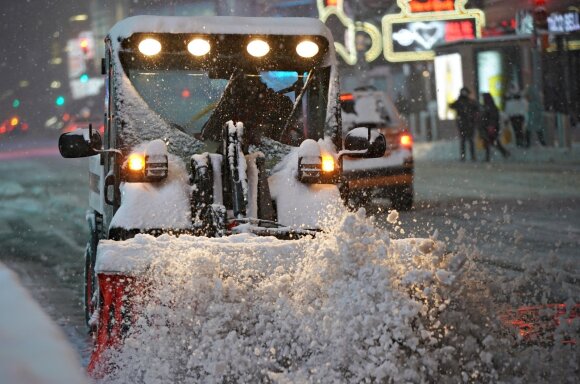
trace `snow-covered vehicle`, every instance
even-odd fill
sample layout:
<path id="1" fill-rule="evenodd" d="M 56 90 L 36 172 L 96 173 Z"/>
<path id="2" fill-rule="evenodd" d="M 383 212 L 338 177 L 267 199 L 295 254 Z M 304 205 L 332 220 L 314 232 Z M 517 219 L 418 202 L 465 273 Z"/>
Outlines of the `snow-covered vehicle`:
<path id="1" fill-rule="evenodd" d="M 146 284 L 119 260 L 101 255 L 99 243 L 105 240 L 123 241 L 142 233 L 157 235 L 165 234 L 216 237 L 243 232 L 289 239 L 314 235 L 321 230 L 327 206 L 341 204 L 339 189 L 341 157 L 346 154 L 361 157 L 382 156 L 386 144 L 369 131 L 342 136 L 337 72 L 332 38 L 328 30 L 319 20 L 302 18 L 176 17 L 137 16 L 121 21 L 112 28 L 106 40 L 106 57 L 103 62 L 103 73 L 106 77 L 105 126 L 104 138 L 90 128 L 63 134 L 58 143 L 63 157 L 90 157 L 90 210 L 87 215 L 91 236 L 86 248 L 85 299 L 86 321 L 97 337 L 90 369 L 105 348 L 117 343 L 134 318 L 131 308 L 131 298 L 147 289 Z"/>
<path id="2" fill-rule="evenodd" d="M 344 133 L 352 132 L 360 127 L 371 128 L 373 135 L 382 134 L 386 140 L 386 149 L 381 157 L 371 159 L 353 158 L 347 156 L 343 160 L 344 194 L 354 206 L 365 205 L 374 194 L 390 199 L 394 208 L 398 210 L 409 210 L 413 207 L 414 191 L 413 185 L 414 173 L 414 166 L 412 149 L 413 145 L 413 139 L 393 102 L 384 92 L 378 91 L 372 87 L 361 87 L 350 93 L 341 94 L 342 117 Z"/>

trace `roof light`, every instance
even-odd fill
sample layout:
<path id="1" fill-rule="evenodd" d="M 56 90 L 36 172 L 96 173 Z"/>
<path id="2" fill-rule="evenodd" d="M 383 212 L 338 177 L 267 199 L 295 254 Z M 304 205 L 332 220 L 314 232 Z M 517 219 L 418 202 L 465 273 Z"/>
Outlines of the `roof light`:
<path id="1" fill-rule="evenodd" d="M 161 46 L 160 42 L 155 39 L 151 38 L 147 38 L 142 41 L 139 44 L 138 48 L 141 53 L 147 56 L 152 56 L 158 54 L 161 50 Z"/>
<path id="2" fill-rule="evenodd" d="M 311 58 L 315 56 L 319 51 L 319 48 L 317 44 L 309 40 L 305 40 L 301 42 L 296 46 L 296 52 L 302 57 L 307 58 Z"/>
<path id="3" fill-rule="evenodd" d="M 201 56 L 205 55 L 209 52 L 211 48 L 210 44 L 207 40 L 200 38 L 196 38 L 192 40 L 188 44 L 187 48 L 190 53 L 195 56 Z"/>
<path id="4" fill-rule="evenodd" d="M 322 158 L 322 165 L 321 167 L 323 172 L 330 173 L 328 172 L 333 172 L 335 168 L 334 158 L 332 156 L 328 155 L 323 155 Z"/>
<path id="5" fill-rule="evenodd" d="M 247 50 L 249 54 L 255 57 L 262 57 L 266 55 L 270 50 L 269 44 L 268 43 L 264 41 L 259 39 L 256 39 L 247 44 Z"/>
<path id="6" fill-rule="evenodd" d="M 127 164 L 130 171 L 136 172 L 140 172 L 144 170 L 145 164 L 145 159 L 143 155 L 134 153 L 129 156 Z"/>

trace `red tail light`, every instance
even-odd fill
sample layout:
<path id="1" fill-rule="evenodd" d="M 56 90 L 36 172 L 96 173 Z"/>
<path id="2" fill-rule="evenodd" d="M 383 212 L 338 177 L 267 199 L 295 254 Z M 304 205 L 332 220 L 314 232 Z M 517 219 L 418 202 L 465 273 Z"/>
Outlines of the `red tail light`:
<path id="1" fill-rule="evenodd" d="M 400 137 L 400 145 L 403 147 L 407 148 L 411 148 L 413 145 L 413 139 L 411 135 L 407 134 L 402 134 Z"/>
<path id="2" fill-rule="evenodd" d="M 347 101 L 351 101 L 354 100 L 354 95 L 351 93 L 344 93 L 346 94 L 341 94 L 339 98 L 341 102 Z"/>

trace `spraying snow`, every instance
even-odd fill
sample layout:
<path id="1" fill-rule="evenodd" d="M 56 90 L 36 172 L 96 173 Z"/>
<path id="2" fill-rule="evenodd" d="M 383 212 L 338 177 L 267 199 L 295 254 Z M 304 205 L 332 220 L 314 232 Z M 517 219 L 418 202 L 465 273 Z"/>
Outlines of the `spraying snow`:
<path id="1" fill-rule="evenodd" d="M 495 381 L 511 362 L 496 360 L 505 346 L 493 328 L 493 321 L 485 317 L 485 308 L 465 307 L 467 300 L 458 291 L 473 299 L 465 280 L 460 281 L 466 270 L 466 254 L 446 254 L 444 244 L 428 239 L 392 240 L 360 211 L 343 216 L 333 232 L 291 242 L 245 234 L 218 239 L 183 236 L 177 239 L 166 235 L 156 238 L 143 234 L 121 244 L 107 240 L 102 245 L 120 260 L 131 260 L 141 266 L 142 278 L 151 282 L 150 299 L 142 303 L 142 314 L 120 350 L 109 352 L 117 368 L 102 380 L 109 383 L 140 382 L 146 383 L 177 382 L 333 382 L 388 381 L 392 382 Z M 100 258 L 99 270 L 109 270 L 119 267 L 107 256 Z"/>

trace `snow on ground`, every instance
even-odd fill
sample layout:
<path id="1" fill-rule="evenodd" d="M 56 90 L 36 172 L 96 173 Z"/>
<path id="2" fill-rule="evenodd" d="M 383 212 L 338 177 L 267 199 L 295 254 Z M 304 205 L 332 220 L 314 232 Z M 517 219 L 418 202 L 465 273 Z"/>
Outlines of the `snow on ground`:
<path id="1" fill-rule="evenodd" d="M 449 255 L 445 244 L 428 239 L 393 240 L 361 211 L 346 214 L 328 234 L 292 241 L 242 234 L 220 239 L 140 235 L 123 243 L 104 241 L 106 252 L 97 268 L 103 270 L 122 269 L 121 260 L 131 260 L 153 287 L 149 299 L 141 303 L 142 313 L 121 349 L 109 352 L 108 358 L 117 367 L 102 378 L 102 383 L 231 382 L 270 382 L 285 383 L 308 382 L 535 382 L 546 381 L 574 382 L 578 368 L 578 352 L 574 346 L 557 344 L 551 347 L 520 345 L 514 332 L 500 325 L 492 302 L 493 288 L 484 286 L 467 248 Z M 397 215 L 393 213 L 391 222 L 397 223 Z"/>
<path id="2" fill-rule="evenodd" d="M 68 343 L 63 333 L 41 309 L 19 282 L 15 274 L 0 262 L 0 382 L 14 384 L 37 384 L 87 383 L 88 381 L 82 372 L 82 368 L 74 350 Z"/>

